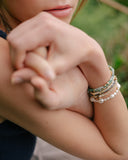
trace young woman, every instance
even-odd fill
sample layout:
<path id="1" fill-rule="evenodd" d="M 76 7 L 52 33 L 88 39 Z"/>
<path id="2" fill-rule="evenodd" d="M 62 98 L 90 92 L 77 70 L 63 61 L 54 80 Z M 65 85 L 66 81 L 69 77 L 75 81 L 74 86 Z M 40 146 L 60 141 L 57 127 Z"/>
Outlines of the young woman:
<path id="1" fill-rule="evenodd" d="M 31 143 L 24 138 L 16 144 L 16 136 L 9 137 L 15 128 L 17 136 L 18 129 L 22 130 L 25 136 L 26 131 L 21 128 L 22 127 L 35 135 L 64 150 L 65 151 L 84 159 L 103 160 L 126 160 L 128 157 L 128 149 L 127 151 L 128 140 L 127 136 L 128 132 L 128 127 L 127 122 L 128 118 L 127 107 L 121 94 L 112 68 L 109 69 L 108 65 L 105 59 L 104 54 L 100 46 L 90 37 L 78 29 L 68 24 L 70 21 L 77 6 L 78 0 L 26 0 L 12 0 L 11 2 L 8 0 L 3 0 L 1 3 L 1 15 L 7 18 L 8 24 L 5 30 L 5 24 L 1 25 L 1 30 L 6 31 L 12 29 L 6 40 L 0 38 L 0 48 L 1 52 L 0 56 L 1 64 L 0 71 L 1 75 L 0 82 L 0 104 L 1 102 L 0 112 L 1 118 L 10 120 L 2 122 L 1 134 L 4 129 L 4 133 L 1 135 L 1 139 L 4 137 L 1 147 L 0 159 L 9 159 L 10 157 L 14 159 L 29 159 L 32 152 L 32 148 L 27 158 L 24 147 L 20 150 L 20 147 Z M 35 87 L 36 98 L 39 99 L 41 93 L 41 100 L 45 96 L 43 100 L 46 107 L 51 108 L 52 103 L 56 104 L 53 99 L 59 99 L 63 108 L 75 106 L 80 107 L 84 104 L 88 111 L 92 111 L 87 107 L 88 101 L 84 99 L 87 95 L 87 80 L 89 85 L 92 89 L 89 90 L 91 96 L 94 103 L 94 119 L 92 120 L 80 114 L 64 109 L 52 111 L 48 111 L 36 102 L 31 84 Z M 54 82 L 59 91 L 56 97 L 49 99 L 50 95 L 48 90 L 39 90 L 42 83 L 47 87 L 46 79 L 49 82 L 55 78 Z M 47 48 L 47 58 L 45 59 L 38 55 L 38 49 L 43 46 Z M 8 136 L 10 141 L 13 139 L 15 146 L 19 145 L 19 148 L 15 149 L 8 146 L 5 140 Z M 11 85 L 11 76 L 14 71 L 11 62 L 12 59 L 14 68 L 22 70 L 13 74 L 12 78 L 12 82 L 18 85 Z M 77 93 L 75 100 L 73 95 L 66 95 L 70 90 Z M 30 84 L 17 84 L 20 82 L 26 80 L 30 80 Z M 16 152 L 22 151 L 25 153 L 17 157 Z M 102 89 L 102 90 L 96 92 L 95 88 Z M 67 84 L 63 87 L 66 78 Z M 80 86 L 74 89 L 75 84 Z M 81 92 L 81 101 L 78 96 Z M 8 130 L 11 125 L 11 132 L 8 132 Z M 37 74 L 44 77 L 42 78 L 38 77 Z M 26 75 L 26 71 L 31 75 Z M 5 127 L 6 129 L 7 136 L 5 134 Z M 34 80 L 32 75 L 36 76 Z M 102 98 L 98 96 L 99 92 Z M 14 123 L 20 126 L 19 127 L 13 124 Z M 4 38 L 4 34 L 2 31 L 2 35 Z M 66 104 L 64 95 L 66 96 Z M 99 103 L 101 99 L 103 103 Z M 60 108 L 58 104 L 56 108 Z M 83 92 L 83 87 L 86 89 Z M 60 75 L 63 77 L 59 79 Z M 69 80 L 71 76 L 73 79 Z M 78 101 L 75 102 L 76 97 Z M 18 139 L 22 136 L 20 135 Z"/>

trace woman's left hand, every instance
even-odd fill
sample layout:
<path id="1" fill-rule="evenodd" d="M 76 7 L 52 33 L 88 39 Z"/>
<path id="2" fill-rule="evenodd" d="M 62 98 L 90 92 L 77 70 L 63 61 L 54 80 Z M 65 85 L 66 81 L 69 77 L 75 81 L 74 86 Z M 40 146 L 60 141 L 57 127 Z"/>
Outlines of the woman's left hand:
<path id="1" fill-rule="evenodd" d="M 79 68 L 80 67 L 76 67 L 67 72 L 57 76 L 56 79 L 50 82 L 45 78 L 44 78 L 38 74 L 40 69 L 39 65 L 40 67 L 41 62 L 44 63 L 45 59 L 42 57 L 34 53 L 28 53 L 28 54 L 25 61 L 25 66 L 28 68 L 24 68 L 13 73 L 12 78 L 12 80 L 18 78 L 18 79 L 22 78 L 22 82 L 28 82 L 32 84 L 34 88 L 34 95 L 35 97 L 45 108 L 53 110 L 56 109 L 62 109 L 66 108 L 70 110 L 78 112 L 88 117 L 92 117 L 93 111 L 92 106 L 89 100 L 87 92 L 88 86 L 88 84 L 84 76 Z M 44 56 L 46 55 L 44 52 Z"/>

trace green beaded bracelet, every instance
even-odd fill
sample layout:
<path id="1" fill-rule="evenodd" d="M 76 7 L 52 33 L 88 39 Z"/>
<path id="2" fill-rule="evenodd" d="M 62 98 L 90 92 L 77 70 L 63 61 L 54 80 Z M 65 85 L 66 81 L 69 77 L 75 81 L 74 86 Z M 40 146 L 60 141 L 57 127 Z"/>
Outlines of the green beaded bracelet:
<path id="1" fill-rule="evenodd" d="M 101 92 L 106 89 L 112 84 L 114 80 L 114 76 L 115 72 L 114 73 L 114 68 L 113 68 L 110 66 L 108 66 L 111 72 L 112 73 L 109 81 L 106 81 L 108 82 L 104 85 L 100 87 L 94 89 L 92 88 L 88 88 L 88 93 L 91 93 L 89 94 L 93 93 L 92 94 L 98 92 Z"/>

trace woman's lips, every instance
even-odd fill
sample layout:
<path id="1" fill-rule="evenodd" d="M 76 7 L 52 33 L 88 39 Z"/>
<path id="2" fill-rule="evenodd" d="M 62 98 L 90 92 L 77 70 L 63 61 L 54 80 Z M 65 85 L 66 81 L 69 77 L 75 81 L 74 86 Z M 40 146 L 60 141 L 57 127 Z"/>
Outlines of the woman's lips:
<path id="1" fill-rule="evenodd" d="M 47 12 L 51 14 L 56 17 L 61 18 L 62 18 L 66 17 L 70 15 L 72 11 L 72 7 L 70 6 L 61 6 L 48 10 L 44 10 Z"/>

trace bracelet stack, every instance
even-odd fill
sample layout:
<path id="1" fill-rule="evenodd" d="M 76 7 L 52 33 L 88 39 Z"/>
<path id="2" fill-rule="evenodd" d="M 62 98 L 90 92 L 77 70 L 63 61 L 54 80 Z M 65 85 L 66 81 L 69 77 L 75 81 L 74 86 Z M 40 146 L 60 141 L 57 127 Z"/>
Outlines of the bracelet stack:
<path id="1" fill-rule="evenodd" d="M 109 68 L 111 72 L 111 76 L 109 81 L 104 85 L 98 88 L 93 89 L 91 88 L 88 89 L 89 97 L 90 95 L 90 100 L 91 102 L 104 103 L 104 102 L 109 100 L 115 97 L 119 91 L 121 86 L 120 85 L 117 80 L 117 77 L 115 75 L 114 70 L 110 65 Z"/>

